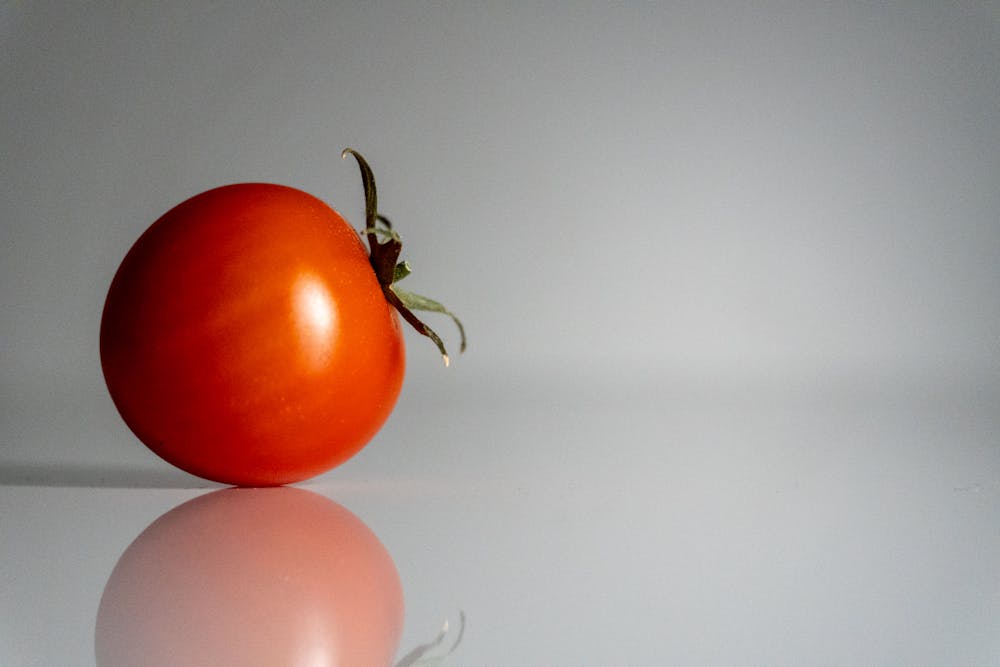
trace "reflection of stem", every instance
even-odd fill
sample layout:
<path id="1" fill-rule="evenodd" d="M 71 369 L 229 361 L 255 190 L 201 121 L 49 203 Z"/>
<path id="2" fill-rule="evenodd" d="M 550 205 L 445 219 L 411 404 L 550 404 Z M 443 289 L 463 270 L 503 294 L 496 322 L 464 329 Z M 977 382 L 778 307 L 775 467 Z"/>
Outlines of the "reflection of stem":
<path id="1" fill-rule="evenodd" d="M 457 636 L 451 646 L 445 653 L 435 656 L 427 656 L 428 652 L 440 646 L 449 631 L 449 624 L 446 618 L 437 637 L 432 641 L 418 646 L 405 655 L 394 667 L 433 667 L 440 664 L 453 653 L 461 642 L 464 635 L 466 618 L 464 611 L 459 610 L 459 620 L 460 624 Z"/>

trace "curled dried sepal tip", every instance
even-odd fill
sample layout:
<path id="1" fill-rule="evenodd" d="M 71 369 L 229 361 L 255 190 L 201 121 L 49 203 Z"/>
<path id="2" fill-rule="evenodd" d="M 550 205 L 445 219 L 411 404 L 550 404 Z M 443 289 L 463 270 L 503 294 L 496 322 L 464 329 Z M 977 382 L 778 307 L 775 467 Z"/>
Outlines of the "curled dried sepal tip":
<path id="1" fill-rule="evenodd" d="M 466 339 L 464 327 L 459 319 L 439 302 L 424 296 L 396 289 L 394 284 L 410 275 L 411 269 L 405 261 L 398 261 L 403 242 L 388 219 L 377 212 L 377 192 L 373 172 L 364 157 L 352 148 L 345 148 L 340 156 L 344 159 L 353 155 L 360 168 L 365 196 L 365 226 L 362 233 L 367 237 L 370 251 L 370 261 L 386 299 L 417 332 L 431 339 L 438 348 L 446 367 L 450 364 L 450 359 L 442 339 L 414 314 L 415 310 L 434 312 L 446 315 L 452 319 L 460 333 L 460 353 L 466 350 Z M 380 241 L 380 236 L 386 240 Z"/>

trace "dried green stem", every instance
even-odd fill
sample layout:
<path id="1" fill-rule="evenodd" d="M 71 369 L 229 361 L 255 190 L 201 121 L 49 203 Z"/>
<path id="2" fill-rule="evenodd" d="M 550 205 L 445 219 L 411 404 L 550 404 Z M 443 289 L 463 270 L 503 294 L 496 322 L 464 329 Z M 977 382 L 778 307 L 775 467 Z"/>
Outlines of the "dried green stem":
<path id="1" fill-rule="evenodd" d="M 378 213 L 376 184 L 372 170 L 361 154 L 350 148 L 345 148 L 341 155 L 344 160 L 350 155 L 354 157 L 360 168 L 365 197 L 365 226 L 363 232 L 369 244 L 370 262 L 386 299 L 417 332 L 431 339 L 438 348 L 446 367 L 451 361 L 441 338 L 414 314 L 413 310 L 418 310 L 441 313 L 451 318 L 459 330 L 461 339 L 460 352 L 465 352 L 466 340 L 464 327 L 459 319 L 441 304 L 429 298 L 396 289 L 393 284 L 409 275 L 411 270 L 407 263 L 398 260 L 403 246 L 401 239 L 389 219 Z"/>

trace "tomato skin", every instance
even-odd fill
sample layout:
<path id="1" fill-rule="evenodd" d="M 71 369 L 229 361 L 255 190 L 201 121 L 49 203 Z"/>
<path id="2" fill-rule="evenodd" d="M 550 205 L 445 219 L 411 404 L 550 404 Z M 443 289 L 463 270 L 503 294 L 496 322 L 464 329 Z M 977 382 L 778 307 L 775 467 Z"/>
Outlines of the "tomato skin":
<path id="1" fill-rule="evenodd" d="M 339 214 L 314 196 L 280 185 L 250 183 L 225 186 L 196 195 L 166 213 L 141 235 L 125 257 L 110 286 L 102 318 L 100 344 L 102 368 L 112 399 L 128 426 L 152 451 L 176 466 L 207 479 L 244 486 L 278 485 L 307 479 L 340 464 L 361 449 L 385 422 L 399 395 L 406 363 L 399 318 L 385 299 L 360 239 Z"/>
<path id="2" fill-rule="evenodd" d="M 242 667 L 298 665 L 361 666 L 389 666 L 398 647 L 404 623 L 404 596 L 396 565 L 380 540 L 359 518 L 330 499 L 304 489 L 287 487 L 263 489 L 224 489 L 199 496 L 165 513 L 148 526 L 121 555 L 105 586 L 95 622 L 95 653 L 99 667 L 165 667 L 173 665 L 238 665 Z"/>

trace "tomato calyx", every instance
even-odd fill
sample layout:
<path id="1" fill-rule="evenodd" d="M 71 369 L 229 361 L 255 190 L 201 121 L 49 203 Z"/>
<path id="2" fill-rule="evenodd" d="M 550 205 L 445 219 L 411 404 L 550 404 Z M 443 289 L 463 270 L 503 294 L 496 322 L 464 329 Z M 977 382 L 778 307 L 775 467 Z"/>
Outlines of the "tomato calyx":
<path id="1" fill-rule="evenodd" d="M 439 302 L 424 296 L 397 289 L 396 283 L 407 277 L 412 271 L 408 263 L 399 259 L 402 249 L 402 241 L 389 219 L 378 213 L 376 187 L 373 172 L 364 157 L 352 148 L 345 148 L 341 153 L 342 160 L 352 155 L 359 165 L 365 196 L 365 228 L 363 232 L 368 241 L 370 262 L 385 298 L 417 332 L 429 338 L 436 344 L 445 365 L 449 365 L 450 359 L 445 346 L 439 335 L 414 314 L 415 310 L 441 313 L 450 317 L 457 327 L 460 335 L 460 353 L 466 350 L 466 338 L 464 328 L 460 320 Z"/>

